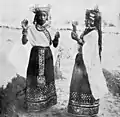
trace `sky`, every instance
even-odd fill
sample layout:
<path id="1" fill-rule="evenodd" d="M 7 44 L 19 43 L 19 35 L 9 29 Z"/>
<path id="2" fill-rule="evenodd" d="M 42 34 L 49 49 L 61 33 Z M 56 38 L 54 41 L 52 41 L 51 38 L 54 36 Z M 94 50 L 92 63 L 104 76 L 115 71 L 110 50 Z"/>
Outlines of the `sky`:
<path id="1" fill-rule="evenodd" d="M 99 7 L 101 12 L 102 12 L 103 19 L 114 22 L 114 23 L 118 24 L 118 18 L 117 16 L 119 12 L 120 14 L 120 7 L 119 9 L 120 4 L 120 0 L 0 0 L 0 25 L 16 26 L 20 26 L 20 22 L 25 18 L 28 18 L 29 20 L 33 20 L 34 13 L 33 15 L 33 13 L 29 11 L 29 6 L 32 4 L 40 4 L 41 6 L 44 5 L 51 4 L 52 6 L 51 13 L 53 22 L 59 25 L 60 23 L 60 25 L 67 20 L 77 20 L 81 22 L 83 22 L 85 13 L 85 9 L 94 7 L 94 5 L 98 4 Z M 9 76 L 13 75 L 14 72 L 15 74 L 16 69 L 14 68 L 14 64 L 19 63 L 18 68 L 19 69 L 24 73 L 22 68 L 20 67 L 24 65 L 24 61 L 21 60 L 25 57 L 24 52 L 26 51 L 21 50 L 19 54 L 18 58 L 22 61 L 20 63 L 17 58 L 13 65 L 8 61 L 8 56 L 9 52 L 13 46 L 12 42 L 9 44 L 4 45 L 3 43 L 5 40 L 6 39 L 20 40 L 20 34 L 13 32 L 15 31 L 14 29 L 12 33 L 8 28 L 7 32 L 5 29 L 3 30 L 0 29 L 0 71 L 0 75 L 2 79 L 6 78 L 6 80 L 2 80 L 2 82 L 0 78 L 0 83 L 1 83 L 8 81 Z M 67 39 L 67 37 L 63 37 L 63 39 Z M 20 54 L 23 58 L 20 58 Z M 72 45 L 67 44 L 66 47 L 67 45 L 71 46 Z M 110 55 L 111 55 L 111 51 L 110 51 Z M 114 46 L 109 45 L 112 47 Z M 109 49 L 108 47 L 108 50 L 111 50 Z M 1 75 L 2 73 L 2 77 Z"/>
<path id="2" fill-rule="evenodd" d="M 41 6 L 44 5 L 51 4 L 52 6 L 51 12 L 52 18 L 53 21 L 59 23 L 60 23 L 66 20 L 79 20 L 82 22 L 84 19 L 85 9 L 89 8 L 93 8 L 97 3 L 102 13 L 103 18 L 106 20 L 108 20 L 117 23 L 117 16 L 120 11 L 120 7 L 119 9 L 120 4 L 120 0 L 0 0 L 0 23 L 4 24 L 13 25 L 20 25 L 20 21 L 24 19 L 25 18 L 29 18 L 27 19 L 33 20 L 34 13 L 33 15 L 33 13 L 29 11 L 29 6 L 32 4 L 40 4 Z"/>

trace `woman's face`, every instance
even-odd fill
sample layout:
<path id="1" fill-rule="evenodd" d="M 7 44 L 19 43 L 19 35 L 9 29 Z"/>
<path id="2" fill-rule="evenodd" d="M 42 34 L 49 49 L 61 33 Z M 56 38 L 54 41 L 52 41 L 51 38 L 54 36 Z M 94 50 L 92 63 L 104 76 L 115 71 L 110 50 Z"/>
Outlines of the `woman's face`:
<path id="1" fill-rule="evenodd" d="M 38 18 L 38 23 L 39 23 L 42 24 L 40 23 L 44 24 L 47 20 L 48 18 L 48 14 L 45 12 L 43 11 L 39 13 Z"/>

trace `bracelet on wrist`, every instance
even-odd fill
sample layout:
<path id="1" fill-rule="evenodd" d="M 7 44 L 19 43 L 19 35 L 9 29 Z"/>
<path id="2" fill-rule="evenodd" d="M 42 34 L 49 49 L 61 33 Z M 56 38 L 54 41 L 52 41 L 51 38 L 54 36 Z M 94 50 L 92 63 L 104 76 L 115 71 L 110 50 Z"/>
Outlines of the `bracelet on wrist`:
<path id="1" fill-rule="evenodd" d="M 23 29 L 22 33 L 23 35 L 27 35 L 27 29 Z"/>

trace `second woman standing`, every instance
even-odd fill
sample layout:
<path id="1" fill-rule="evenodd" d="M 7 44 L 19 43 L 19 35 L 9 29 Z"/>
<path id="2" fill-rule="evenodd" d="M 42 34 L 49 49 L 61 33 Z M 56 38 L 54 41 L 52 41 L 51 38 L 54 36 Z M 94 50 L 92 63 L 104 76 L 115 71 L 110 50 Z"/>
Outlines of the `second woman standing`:
<path id="1" fill-rule="evenodd" d="M 107 93 L 108 91 L 104 75 L 103 74 L 101 66 L 101 57 L 102 39 L 101 22 L 101 18 L 100 13 L 98 9 L 93 9 L 95 10 L 87 10 L 86 12 L 85 25 L 86 27 L 84 32 L 82 34 L 80 39 L 77 34 L 74 30 L 73 30 L 71 34 L 72 38 L 73 39 L 77 41 L 79 46 L 78 53 L 76 56 L 75 63 L 73 70 L 73 72 L 70 87 L 70 93 L 68 107 L 68 113 L 72 114 L 76 116 L 84 116 L 86 117 L 91 116 L 89 117 L 97 115 L 99 111 L 99 99 Z"/>

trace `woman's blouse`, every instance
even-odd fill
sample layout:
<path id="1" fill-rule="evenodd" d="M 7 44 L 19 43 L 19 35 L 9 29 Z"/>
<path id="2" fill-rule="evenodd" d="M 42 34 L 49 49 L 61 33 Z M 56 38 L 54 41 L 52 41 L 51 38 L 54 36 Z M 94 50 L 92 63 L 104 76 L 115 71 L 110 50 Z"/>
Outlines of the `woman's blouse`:
<path id="1" fill-rule="evenodd" d="M 55 29 L 50 26 L 47 26 L 44 28 L 41 27 L 40 29 L 42 29 L 40 31 L 36 29 L 35 25 L 31 25 L 30 27 L 29 25 L 28 32 L 28 37 L 27 38 L 29 42 L 32 46 L 41 46 L 45 47 L 50 46 L 50 43 L 54 38 L 56 31 Z"/>

